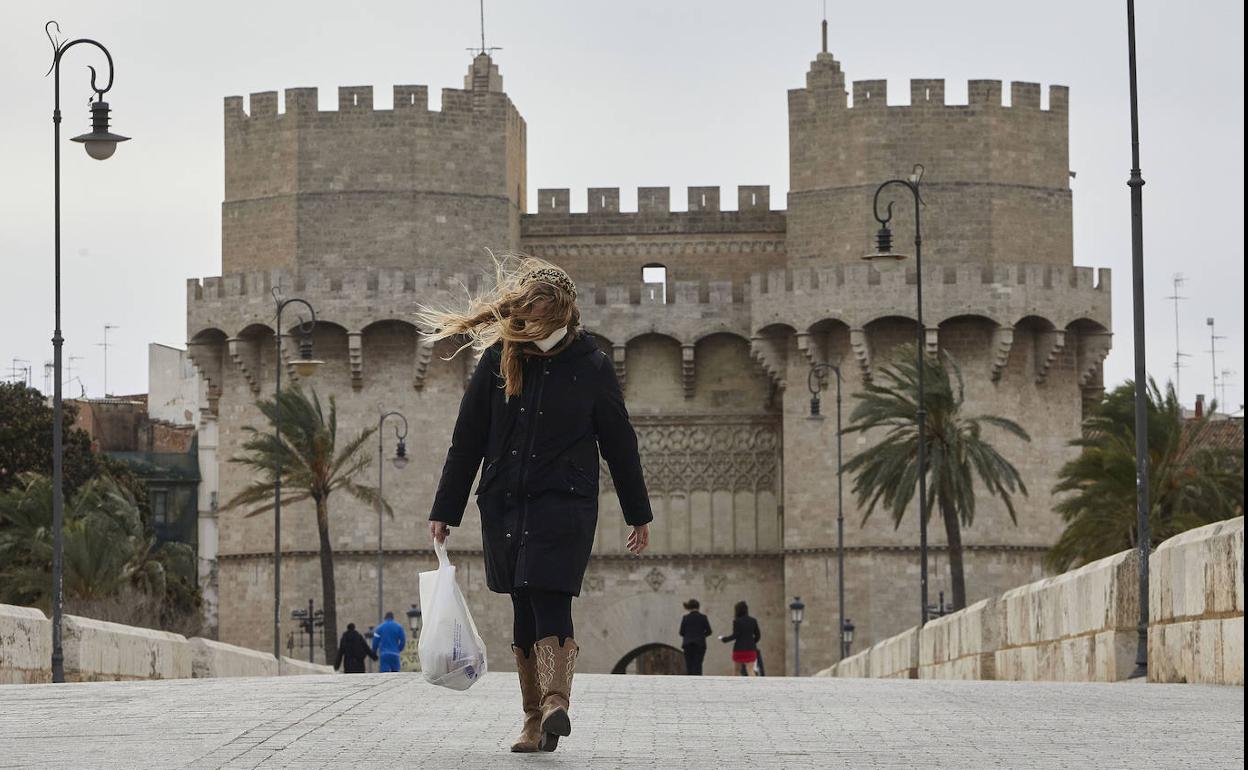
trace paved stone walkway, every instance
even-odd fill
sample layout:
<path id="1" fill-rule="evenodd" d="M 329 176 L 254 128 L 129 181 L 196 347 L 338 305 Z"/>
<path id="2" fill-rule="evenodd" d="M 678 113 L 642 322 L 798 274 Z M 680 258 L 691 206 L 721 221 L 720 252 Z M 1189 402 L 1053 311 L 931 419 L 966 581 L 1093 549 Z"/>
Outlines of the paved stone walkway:
<path id="1" fill-rule="evenodd" d="M 518 693 L 512 674 L 492 673 L 466 694 L 439 689 L 410 674 L 237 679 L 64 685 L 0 686 L 0 768 L 473 768 L 921 768 L 1092 768 L 1145 767 L 1242 768 L 1244 764 L 1244 689 L 1189 685 L 1077 684 L 768 678 L 756 679 L 581 675 L 574 682 L 574 733 L 551 755 L 510 755 L 506 749 L 518 726 Z"/>

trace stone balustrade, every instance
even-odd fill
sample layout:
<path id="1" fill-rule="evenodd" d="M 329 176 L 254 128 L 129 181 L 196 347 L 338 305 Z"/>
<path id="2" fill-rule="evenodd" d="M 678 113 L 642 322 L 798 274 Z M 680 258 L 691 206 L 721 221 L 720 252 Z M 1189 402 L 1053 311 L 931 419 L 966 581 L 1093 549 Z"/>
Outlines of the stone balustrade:
<path id="1" fill-rule="evenodd" d="M 1135 666 L 1139 618 L 1137 552 L 1125 551 L 1071 571 L 1019 587 L 890 638 L 819 672 L 817 676 L 1074 681 L 1118 681 L 1128 678 Z M 1150 558 L 1149 681 L 1215 683 L 1243 686 L 1244 519 L 1240 517 L 1188 531 L 1159 545 Z"/>
<path id="2" fill-rule="evenodd" d="M 77 682 L 293 675 L 332 674 L 333 668 L 283 657 L 280 662 L 270 654 L 196 637 L 189 639 L 172 633 L 67 615 L 64 619 L 63 642 L 66 681 Z M 51 623 L 39 609 L 0 604 L 0 685 L 51 682 Z"/>

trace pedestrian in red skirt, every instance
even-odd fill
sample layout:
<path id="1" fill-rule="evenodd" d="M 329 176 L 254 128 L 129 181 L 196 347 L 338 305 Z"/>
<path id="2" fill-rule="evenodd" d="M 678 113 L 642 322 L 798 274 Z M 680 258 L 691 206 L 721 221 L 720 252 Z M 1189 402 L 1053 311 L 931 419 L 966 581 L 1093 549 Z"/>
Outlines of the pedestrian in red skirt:
<path id="1" fill-rule="evenodd" d="M 735 605 L 735 616 L 733 622 L 733 631 L 731 635 L 717 637 L 723 642 L 734 642 L 732 657 L 734 665 L 743 668 L 746 676 L 756 676 L 755 665 L 758 655 L 757 643 L 761 638 L 761 632 L 756 619 L 749 615 L 747 602 L 741 601 Z"/>

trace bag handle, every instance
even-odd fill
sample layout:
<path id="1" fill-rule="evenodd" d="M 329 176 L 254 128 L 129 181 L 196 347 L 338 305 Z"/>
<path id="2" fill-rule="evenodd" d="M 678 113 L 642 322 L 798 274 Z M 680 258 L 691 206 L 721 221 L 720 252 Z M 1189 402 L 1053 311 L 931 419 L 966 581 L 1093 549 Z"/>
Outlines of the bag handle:
<path id="1" fill-rule="evenodd" d="M 450 566 L 449 558 L 446 549 L 445 543 L 434 541 L 434 549 L 439 561 L 439 568 Z"/>

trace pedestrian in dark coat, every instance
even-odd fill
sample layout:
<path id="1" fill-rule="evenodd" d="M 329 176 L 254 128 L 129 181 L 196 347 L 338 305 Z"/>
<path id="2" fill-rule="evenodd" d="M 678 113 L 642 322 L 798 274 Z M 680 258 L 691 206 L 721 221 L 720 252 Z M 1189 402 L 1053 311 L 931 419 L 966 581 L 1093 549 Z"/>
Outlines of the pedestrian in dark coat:
<path id="1" fill-rule="evenodd" d="M 761 631 L 756 620 L 749 615 L 747 602 L 741 601 L 734 606 L 733 634 L 726 636 L 718 636 L 722 642 L 734 642 L 732 657 L 734 665 L 743 665 L 747 676 L 756 676 L 754 665 L 758 657 L 757 643 L 761 638 Z"/>
<path id="2" fill-rule="evenodd" d="M 463 397 L 430 516 L 432 537 L 441 543 L 461 521 L 473 479 L 482 468 L 475 492 L 480 513 L 487 584 L 492 591 L 510 594 L 513 604 L 513 643 L 526 717 L 524 728 L 512 751 L 553 750 L 559 737 L 569 734 L 568 699 L 578 647 L 573 638 L 571 600 L 579 594 L 593 545 L 598 515 L 599 455 L 606 460 L 626 522 L 633 526 L 627 549 L 639 555 L 648 544 L 648 523 L 653 520 L 635 435 L 612 362 L 590 334 L 580 328 L 575 285 L 564 271 L 544 261 L 527 258 L 500 263 L 495 287 L 463 313 L 425 309 L 420 318 L 435 331 L 429 339 L 465 334 L 482 355 Z"/>
<path id="3" fill-rule="evenodd" d="M 371 658 L 377 661 L 377 657 L 372 651 L 369 645 L 357 630 L 354 623 L 349 623 L 339 642 L 337 658 L 334 666 L 335 670 L 341 668 L 346 674 L 365 673 L 365 658 Z"/>
<path id="4" fill-rule="evenodd" d="M 699 611 L 700 603 L 695 599 L 691 599 L 683 604 L 685 609 L 689 611 L 682 619 L 679 632 L 682 638 L 682 648 L 685 656 L 686 670 L 687 675 L 703 675 L 703 662 L 706 652 L 706 640 L 712 633 L 708 618 Z"/>

